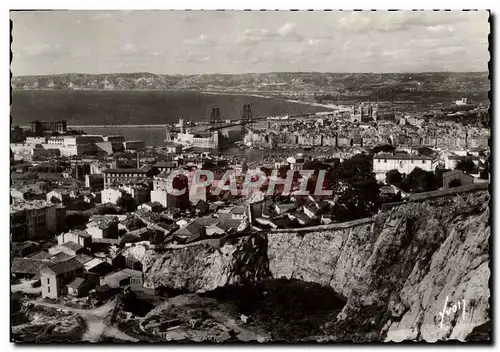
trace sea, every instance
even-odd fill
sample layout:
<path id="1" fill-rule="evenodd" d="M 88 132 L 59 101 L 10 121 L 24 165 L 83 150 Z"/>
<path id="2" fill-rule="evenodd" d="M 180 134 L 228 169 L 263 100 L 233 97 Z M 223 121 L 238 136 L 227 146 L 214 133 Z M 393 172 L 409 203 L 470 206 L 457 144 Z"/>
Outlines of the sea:
<path id="1" fill-rule="evenodd" d="M 211 94 L 199 92 L 159 91 L 101 91 L 79 90 L 64 91 L 60 90 L 15 90 L 12 92 L 11 119 L 12 125 L 28 126 L 32 120 L 51 121 L 66 120 L 70 128 L 80 130 L 88 134 L 111 135 L 124 135 L 127 140 L 144 140 L 147 146 L 162 146 L 166 137 L 163 125 L 175 122 L 181 117 L 186 121 L 200 122 L 209 121 L 212 108 L 219 108 L 222 119 L 240 119 L 243 105 L 250 104 L 253 116 L 272 116 L 305 114 L 328 110 L 323 107 L 288 101 L 282 99 L 240 94 Z M 279 150 L 240 149 L 236 147 L 229 147 L 222 152 L 226 155 L 239 156 L 254 161 L 272 153 L 277 154 L 284 152 Z M 293 151 L 300 154 L 302 148 Z"/>
<path id="2" fill-rule="evenodd" d="M 12 124 L 24 126 L 35 120 L 51 122 L 65 119 L 69 125 L 87 125 L 91 126 L 112 125 L 158 125 L 172 123 L 183 117 L 185 121 L 201 122 L 209 121 L 212 108 L 219 108 L 221 119 L 241 119 L 243 106 L 249 104 L 254 117 L 263 116 L 294 115 L 311 113 L 328 110 L 323 107 L 289 101 L 282 99 L 240 94 L 210 94 L 199 92 L 187 92 L 150 90 L 146 91 L 101 91 L 79 90 L 13 90 L 12 95 L 11 114 Z"/>

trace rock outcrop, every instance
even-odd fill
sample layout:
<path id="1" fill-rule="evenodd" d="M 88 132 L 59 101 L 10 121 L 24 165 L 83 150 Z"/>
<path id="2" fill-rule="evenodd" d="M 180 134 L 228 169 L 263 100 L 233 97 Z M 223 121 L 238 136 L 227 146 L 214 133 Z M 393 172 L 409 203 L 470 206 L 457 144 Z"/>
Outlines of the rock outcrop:
<path id="1" fill-rule="evenodd" d="M 218 287 L 247 280 L 257 280 L 268 277 L 305 280 L 330 286 L 348 302 L 337 317 L 324 325 L 321 336 L 317 336 L 317 340 L 373 340 L 400 341 L 405 339 L 435 341 L 439 339 L 454 339 L 465 340 L 478 333 L 478 328 L 487 333 L 489 321 L 489 234 L 489 194 L 485 191 L 481 191 L 405 204 L 375 216 L 372 221 L 355 222 L 350 226 L 301 232 L 274 232 L 238 238 L 218 249 L 206 244 L 165 250 L 161 252 L 131 247 L 124 253 L 142 262 L 147 286 L 152 287 L 166 286 L 191 292 L 212 290 Z M 465 304 L 465 311 L 452 307 L 458 303 Z M 449 312 L 440 318 L 446 303 Z"/>
<path id="2" fill-rule="evenodd" d="M 156 288 L 165 287 L 186 292 L 200 292 L 209 291 L 219 287 L 247 280 L 258 280 L 270 276 L 266 251 L 267 247 L 267 239 L 265 235 L 253 235 L 232 239 L 221 247 L 205 244 L 187 246 L 162 250 L 149 249 L 140 244 L 131 246 L 123 252 L 124 256 L 141 262 L 145 276 L 145 286 L 149 288 Z"/>

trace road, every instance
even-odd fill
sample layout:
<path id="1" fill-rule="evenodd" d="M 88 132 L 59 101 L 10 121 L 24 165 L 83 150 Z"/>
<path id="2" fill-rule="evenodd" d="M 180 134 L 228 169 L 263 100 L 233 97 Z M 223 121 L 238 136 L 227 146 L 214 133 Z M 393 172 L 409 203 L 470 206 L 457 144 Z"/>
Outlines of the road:
<path id="1" fill-rule="evenodd" d="M 56 309 L 60 309 L 76 313 L 82 317 L 86 322 L 87 327 L 82 337 L 82 341 L 98 342 L 103 337 L 117 338 L 117 339 L 135 342 L 140 341 L 137 339 L 129 336 L 118 329 L 116 327 L 105 324 L 104 319 L 112 310 L 115 306 L 117 300 L 115 299 L 99 307 L 91 309 L 82 309 L 70 307 L 61 304 L 57 304 L 34 300 L 28 302 L 37 305 Z"/>

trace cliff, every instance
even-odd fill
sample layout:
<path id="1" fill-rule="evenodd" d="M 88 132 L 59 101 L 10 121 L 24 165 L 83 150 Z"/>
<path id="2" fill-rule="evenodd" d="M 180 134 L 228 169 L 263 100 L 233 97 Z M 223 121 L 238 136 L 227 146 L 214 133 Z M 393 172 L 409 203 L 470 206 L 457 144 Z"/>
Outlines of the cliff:
<path id="1" fill-rule="evenodd" d="M 325 227 L 317 231 L 271 233 L 240 238 L 219 248 L 203 245 L 167 250 L 161 253 L 131 248 L 125 252 L 142 261 L 147 283 L 150 287 L 168 286 L 189 291 L 207 291 L 246 279 L 256 280 L 268 277 L 304 280 L 331 287 L 347 301 L 341 313 L 331 318 L 314 338 L 321 341 L 334 340 L 371 340 L 400 341 L 406 339 L 434 341 L 441 339 L 469 339 L 480 330 L 486 334 L 489 327 L 489 225 L 488 192 L 482 191 L 405 204 L 375 216 L 372 221 L 364 220 L 341 226 Z M 448 309 L 462 301 L 461 309 L 441 317 L 446 301 Z"/>
<path id="2" fill-rule="evenodd" d="M 200 292 L 209 291 L 219 287 L 245 280 L 254 281 L 269 277 L 268 263 L 266 254 L 267 244 L 267 239 L 265 235 L 234 238 L 221 247 L 205 244 L 185 246 L 162 250 L 149 249 L 141 244 L 133 245 L 125 250 L 122 254 L 126 257 L 142 263 L 145 280 L 144 285 L 149 288 L 167 288 L 182 292 Z"/>

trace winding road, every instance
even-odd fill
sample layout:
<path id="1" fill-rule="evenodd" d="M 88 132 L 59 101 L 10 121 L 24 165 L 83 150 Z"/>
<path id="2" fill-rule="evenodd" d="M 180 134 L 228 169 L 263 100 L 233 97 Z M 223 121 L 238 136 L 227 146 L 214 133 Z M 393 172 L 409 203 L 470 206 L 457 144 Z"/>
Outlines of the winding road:
<path id="1" fill-rule="evenodd" d="M 57 304 L 34 300 L 28 302 L 36 305 L 73 312 L 81 316 L 86 322 L 87 329 L 82 336 L 82 341 L 97 342 L 103 337 L 109 337 L 127 341 L 137 342 L 139 340 L 124 333 L 115 327 L 107 325 L 104 321 L 104 318 L 112 311 L 116 304 L 116 298 L 99 307 L 90 309 L 82 309 L 70 307 L 61 304 Z"/>

